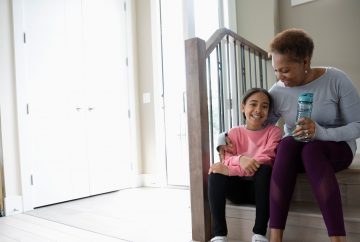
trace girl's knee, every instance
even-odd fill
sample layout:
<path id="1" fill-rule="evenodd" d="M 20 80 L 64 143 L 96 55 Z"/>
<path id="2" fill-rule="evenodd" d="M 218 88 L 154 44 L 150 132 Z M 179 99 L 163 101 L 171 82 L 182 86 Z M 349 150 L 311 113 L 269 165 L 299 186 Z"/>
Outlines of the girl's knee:
<path id="1" fill-rule="evenodd" d="M 210 175 L 209 173 L 208 180 L 208 184 L 218 183 L 225 180 L 226 178 L 227 177 L 221 174 L 215 173 L 211 173 Z"/>
<path id="2" fill-rule="evenodd" d="M 270 183 L 271 176 L 272 172 L 272 167 L 268 165 L 261 165 L 257 172 L 255 173 L 254 177 L 255 181 L 265 182 L 266 183 Z"/>
<path id="3" fill-rule="evenodd" d="M 258 170 L 255 174 L 256 175 L 263 175 L 267 176 L 271 175 L 272 171 L 272 167 L 269 165 L 261 165 Z"/>
<path id="4" fill-rule="evenodd" d="M 213 176 L 216 174 L 212 173 L 210 175 L 209 173 L 208 180 L 208 184 L 212 184 L 214 181 L 215 180 L 217 179 Z"/>

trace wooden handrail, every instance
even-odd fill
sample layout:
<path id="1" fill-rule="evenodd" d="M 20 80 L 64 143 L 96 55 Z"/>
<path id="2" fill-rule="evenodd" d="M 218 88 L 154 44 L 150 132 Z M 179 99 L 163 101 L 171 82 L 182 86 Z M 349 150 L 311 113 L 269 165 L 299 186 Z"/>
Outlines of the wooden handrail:
<path id="1" fill-rule="evenodd" d="M 226 28 L 221 28 L 217 30 L 216 30 L 212 36 L 206 41 L 206 56 L 207 58 L 226 35 L 230 36 L 234 39 L 238 41 L 243 45 L 248 47 L 253 50 L 254 50 L 259 54 L 267 59 L 270 59 L 267 52 L 261 48 L 242 37 L 236 33 Z"/>

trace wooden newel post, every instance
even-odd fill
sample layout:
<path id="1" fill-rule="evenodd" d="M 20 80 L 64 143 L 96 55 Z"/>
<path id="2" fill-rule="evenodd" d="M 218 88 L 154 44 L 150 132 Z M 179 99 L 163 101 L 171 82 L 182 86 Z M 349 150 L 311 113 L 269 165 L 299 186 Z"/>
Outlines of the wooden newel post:
<path id="1" fill-rule="evenodd" d="M 190 169 L 190 183 L 191 205 L 192 227 L 192 240 L 204 242 L 209 240 L 211 236 L 210 213 L 207 194 L 207 174 L 210 164 L 209 141 L 208 107 L 207 92 L 206 67 L 206 46 L 205 41 L 198 38 L 193 38 L 185 41 L 186 69 L 187 112 L 188 122 L 189 155 Z"/>

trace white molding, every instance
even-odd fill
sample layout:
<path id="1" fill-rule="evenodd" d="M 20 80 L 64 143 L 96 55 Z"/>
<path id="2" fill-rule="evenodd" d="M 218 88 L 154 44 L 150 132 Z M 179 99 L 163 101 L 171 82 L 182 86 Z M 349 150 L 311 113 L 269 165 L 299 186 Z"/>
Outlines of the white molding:
<path id="1" fill-rule="evenodd" d="M 129 185 L 132 186 L 137 187 L 137 177 L 140 172 L 141 162 L 140 153 L 141 155 L 141 146 L 139 130 L 140 130 L 139 105 L 137 101 L 138 93 L 138 80 L 136 67 L 137 65 L 137 52 L 135 43 L 137 42 L 136 29 L 135 10 L 136 6 L 134 1 L 130 0 L 125 0 L 127 8 L 126 17 L 126 29 L 127 41 L 128 68 L 128 84 L 130 119 L 129 123 L 130 127 L 130 139 L 131 159 L 130 163 L 131 167 L 131 179 L 134 181 Z"/>
<path id="2" fill-rule="evenodd" d="M 163 96 L 162 89 L 163 91 L 162 61 L 161 45 L 160 12 L 160 0 L 151 0 L 151 19 L 152 57 L 153 63 L 152 67 L 153 73 L 153 99 L 155 123 L 155 148 L 156 148 L 154 160 L 157 160 L 156 167 L 156 172 L 160 178 L 162 184 L 167 185 L 166 153 L 165 148 L 165 130 L 164 115 L 163 100 Z"/>
<path id="3" fill-rule="evenodd" d="M 25 31 L 23 24 L 23 0 L 12 0 L 13 28 L 14 51 L 15 79 L 17 113 L 19 145 L 20 174 L 21 182 L 23 210 L 28 211 L 33 209 L 32 193 L 32 189 L 30 181 L 31 173 L 31 162 L 28 158 L 26 144 L 27 136 L 26 119 L 27 119 L 25 110 L 26 106 L 25 69 L 25 65 L 24 60 L 25 52 L 23 40 L 23 34 Z M 11 198 L 7 203 L 14 201 Z"/>
<path id="4" fill-rule="evenodd" d="M 183 9 L 184 33 L 184 39 L 187 39 L 195 37 L 195 33 L 194 14 L 194 0 L 184 0 L 183 3 Z"/>
<path id="5" fill-rule="evenodd" d="M 223 7 L 223 11 L 225 11 L 221 14 L 223 14 L 222 18 L 224 19 L 225 26 L 223 26 L 237 33 L 237 26 L 236 7 L 236 0 L 226 0 L 228 1 L 223 1 L 224 6 Z M 227 12 L 227 19 L 225 19 L 225 12 Z"/>
<path id="6" fill-rule="evenodd" d="M 291 0 L 291 5 L 292 7 L 303 4 L 314 1 L 315 0 Z"/>
<path id="7" fill-rule="evenodd" d="M 138 187 L 162 187 L 166 186 L 161 179 L 154 174 L 141 174 L 139 177 Z"/>
<path id="8" fill-rule="evenodd" d="M 21 196 L 7 196 L 9 197 L 5 197 L 4 201 L 5 205 L 5 216 L 8 216 L 22 213 L 23 211 L 23 201 Z"/>

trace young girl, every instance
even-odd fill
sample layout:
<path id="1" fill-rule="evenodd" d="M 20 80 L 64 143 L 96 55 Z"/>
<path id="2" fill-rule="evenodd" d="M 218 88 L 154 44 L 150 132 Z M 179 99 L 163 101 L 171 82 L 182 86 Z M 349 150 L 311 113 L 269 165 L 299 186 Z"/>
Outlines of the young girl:
<path id="1" fill-rule="evenodd" d="M 226 145 L 219 145 L 219 149 L 221 162 L 213 164 L 209 169 L 208 186 L 208 194 L 211 214 L 212 216 L 212 231 L 213 237 L 211 241 L 227 241 L 227 228 L 225 214 L 226 199 L 237 204 L 255 204 L 256 208 L 256 217 L 253 232 L 252 242 L 267 242 L 266 234 L 269 215 L 269 189 L 272 167 L 275 155 L 275 149 L 281 138 L 281 132 L 279 128 L 273 125 L 266 125 L 267 116 L 272 105 L 272 100 L 270 95 L 265 89 L 259 88 L 252 88 L 244 95 L 241 106 L 241 110 L 246 121 L 245 125 L 240 126 L 230 129 L 226 135 Z M 225 143 L 220 140 L 225 138 L 220 138 L 219 143 Z"/>

